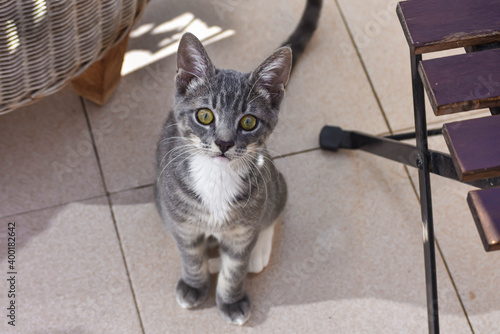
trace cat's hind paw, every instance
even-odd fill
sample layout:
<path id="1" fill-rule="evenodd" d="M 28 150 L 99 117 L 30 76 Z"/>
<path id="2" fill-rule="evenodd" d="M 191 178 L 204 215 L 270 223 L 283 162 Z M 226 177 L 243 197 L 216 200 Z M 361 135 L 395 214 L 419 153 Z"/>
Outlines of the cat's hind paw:
<path id="1" fill-rule="evenodd" d="M 182 308 L 186 309 L 190 309 L 200 305 L 207 299 L 209 291 L 209 286 L 207 285 L 201 288 L 196 288 L 192 287 L 185 283 L 183 279 L 180 279 L 176 286 L 176 299 L 178 303 Z"/>
<path id="2" fill-rule="evenodd" d="M 252 251 L 248 267 L 248 273 L 259 273 L 269 264 L 272 247 L 272 243 L 274 232 L 274 224 L 261 232 L 260 233 L 256 245 Z"/>
<path id="3" fill-rule="evenodd" d="M 250 317 L 251 313 L 251 304 L 249 299 L 246 294 L 243 298 L 236 302 L 230 304 L 226 304 L 221 302 L 218 303 L 218 308 L 224 319 L 226 319 L 230 323 L 236 325 L 243 325 L 247 322 Z"/>

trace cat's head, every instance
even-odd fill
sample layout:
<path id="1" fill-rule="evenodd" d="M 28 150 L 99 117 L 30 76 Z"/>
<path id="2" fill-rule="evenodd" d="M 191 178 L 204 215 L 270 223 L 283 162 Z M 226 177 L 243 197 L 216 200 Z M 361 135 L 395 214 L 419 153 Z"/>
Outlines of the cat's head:
<path id="1" fill-rule="evenodd" d="M 176 94 L 174 112 L 181 136 L 189 140 L 199 152 L 220 161 L 232 161 L 256 152 L 261 148 L 277 124 L 279 107 L 284 96 L 285 88 L 289 78 L 292 62 L 291 48 L 283 47 L 277 50 L 250 73 L 242 73 L 231 70 L 218 69 L 213 65 L 201 43 L 194 35 L 186 32 L 181 39 L 177 55 Z"/>

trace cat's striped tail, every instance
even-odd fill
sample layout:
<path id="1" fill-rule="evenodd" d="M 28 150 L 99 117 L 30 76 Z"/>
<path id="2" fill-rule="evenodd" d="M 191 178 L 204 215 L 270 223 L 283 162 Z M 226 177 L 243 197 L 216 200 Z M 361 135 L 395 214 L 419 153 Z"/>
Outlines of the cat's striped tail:
<path id="1" fill-rule="evenodd" d="M 308 0 L 301 19 L 296 29 L 282 45 L 291 47 L 292 51 L 292 70 L 303 52 L 317 27 L 320 15 L 322 4 L 322 0 Z"/>

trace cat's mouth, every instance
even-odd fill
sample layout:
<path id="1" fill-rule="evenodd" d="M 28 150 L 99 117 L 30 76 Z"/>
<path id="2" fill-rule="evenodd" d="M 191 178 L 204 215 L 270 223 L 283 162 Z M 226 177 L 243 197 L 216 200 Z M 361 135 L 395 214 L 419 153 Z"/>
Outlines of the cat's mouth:
<path id="1" fill-rule="evenodd" d="M 232 160 L 223 153 L 220 154 L 215 156 L 214 159 L 217 161 L 224 162 Z"/>

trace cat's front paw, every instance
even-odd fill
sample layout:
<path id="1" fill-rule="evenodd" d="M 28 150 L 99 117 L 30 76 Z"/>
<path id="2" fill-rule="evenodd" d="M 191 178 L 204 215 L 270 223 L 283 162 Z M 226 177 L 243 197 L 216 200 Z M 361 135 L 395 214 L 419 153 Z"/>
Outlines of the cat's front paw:
<path id="1" fill-rule="evenodd" d="M 246 294 L 243 298 L 236 302 L 228 304 L 221 301 L 217 297 L 217 305 L 221 314 L 229 323 L 237 325 L 242 325 L 246 323 L 250 316 L 251 312 L 251 304 L 249 299 Z"/>
<path id="2" fill-rule="evenodd" d="M 207 299 L 209 292 L 209 284 L 207 284 L 201 288 L 196 288 L 192 287 L 186 283 L 183 279 L 180 279 L 176 286 L 176 298 L 178 303 L 182 308 L 187 309 L 193 308 L 200 305 Z"/>

